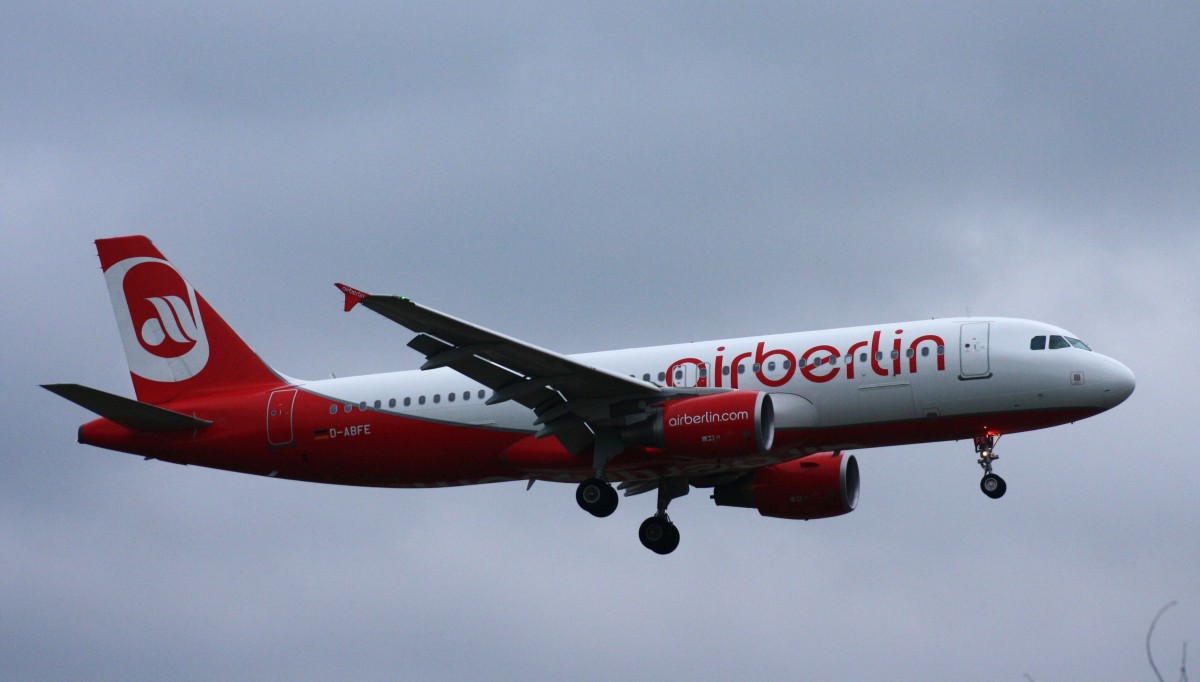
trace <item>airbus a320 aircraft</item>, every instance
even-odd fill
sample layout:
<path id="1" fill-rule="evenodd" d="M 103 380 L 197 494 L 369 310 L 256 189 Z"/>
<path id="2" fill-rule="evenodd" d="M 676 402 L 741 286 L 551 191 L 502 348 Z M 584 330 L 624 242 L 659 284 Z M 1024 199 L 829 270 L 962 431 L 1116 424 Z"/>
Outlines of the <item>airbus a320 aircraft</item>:
<path id="1" fill-rule="evenodd" d="M 812 520 L 853 511 L 859 495 L 859 468 L 850 449 L 970 438 L 984 473 L 980 487 L 991 498 L 1003 496 L 1007 484 L 992 470 L 999 436 L 1073 422 L 1112 408 L 1130 396 L 1136 383 L 1130 370 L 1056 326 L 1023 319 L 981 318 L 940 319 L 571 355 L 555 353 L 425 307 L 403 297 L 370 295 L 340 283 L 347 312 L 361 305 L 413 331 L 408 345 L 427 358 L 419 370 L 313 381 L 290 379 L 267 366 L 145 237 L 133 236 L 96 241 L 137 398 L 131 399 L 75 384 L 52 384 L 45 388 L 101 416 L 79 428 L 78 442 L 155 459 L 288 479 L 362 486 L 425 487 L 540 480 L 577 483 L 577 504 L 596 517 L 610 516 L 619 504 L 614 482 L 628 496 L 657 490 L 657 509 L 638 530 L 643 546 L 664 555 L 678 546 L 680 534 L 666 513 L 669 503 L 694 487 L 710 489 L 716 505 L 756 508 L 763 516 Z"/>

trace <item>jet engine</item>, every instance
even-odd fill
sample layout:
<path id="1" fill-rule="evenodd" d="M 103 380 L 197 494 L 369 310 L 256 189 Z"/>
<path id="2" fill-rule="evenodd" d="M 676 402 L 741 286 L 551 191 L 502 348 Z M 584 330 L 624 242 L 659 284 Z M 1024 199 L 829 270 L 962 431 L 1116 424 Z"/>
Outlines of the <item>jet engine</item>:
<path id="1" fill-rule="evenodd" d="M 661 448 L 682 455 L 725 456 L 732 457 L 759 454 L 769 450 L 773 441 L 775 426 L 774 408 L 769 394 L 756 391 L 732 391 L 723 393 L 679 399 L 662 404 L 661 412 L 623 430 L 622 437 L 627 444 Z"/>
<path id="2" fill-rule="evenodd" d="M 758 469 L 732 482 L 716 486 L 712 498 L 717 505 L 756 508 L 762 516 L 792 519 L 816 519 L 841 515 L 852 511 L 857 503 L 859 492 L 859 469 L 854 455 L 844 455 L 840 452 L 820 453 Z"/>

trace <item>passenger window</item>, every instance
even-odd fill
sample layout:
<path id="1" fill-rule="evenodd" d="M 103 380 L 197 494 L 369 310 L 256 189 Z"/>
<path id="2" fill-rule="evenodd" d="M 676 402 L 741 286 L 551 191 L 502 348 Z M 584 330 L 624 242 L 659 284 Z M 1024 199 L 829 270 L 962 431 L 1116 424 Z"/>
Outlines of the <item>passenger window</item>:
<path id="1" fill-rule="evenodd" d="M 738 369 L 738 374 L 744 374 L 745 372 L 745 366 L 739 364 Z"/>
<path id="2" fill-rule="evenodd" d="M 643 376 L 643 381 L 648 382 L 650 381 L 650 374 L 646 372 Z"/>
<path id="3" fill-rule="evenodd" d="M 683 374 L 682 370 L 677 369 L 674 374 L 674 378 L 677 383 L 683 379 Z"/>
<path id="4" fill-rule="evenodd" d="M 485 395 L 485 391 L 483 390 L 479 390 L 478 393 L 478 398 L 480 399 L 484 399 Z"/>
<path id="5" fill-rule="evenodd" d="M 767 370 L 770 371 L 774 371 L 775 369 L 775 362 L 771 362 L 767 363 Z"/>
<path id="6" fill-rule="evenodd" d="M 463 396 L 463 400 L 466 401 L 470 399 L 470 392 L 468 391 L 464 391 Z"/>
<path id="7" fill-rule="evenodd" d="M 658 375 L 658 381 L 661 382 L 665 381 L 665 372 L 659 372 Z"/>
<path id="8" fill-rule="evenodd" d="M 1032 338 L 1030 344 L 1030 350 L 1044 350 L 1046 347 L 1046 336 L 1038 336 Z"/>
<path id="9" fill-rule="evenodd" d="M 922 357 L 927 357 L 929 354 L 929 348 L 930 347 L 926 346 L 921 348 L 921 353 Z"/>
<path id="10" fill-rule="evenodd" d="M 451 392 L 452 393 L 448 393 L 448 402 L 454 402 L 456 395 L 455 393 Z"/>
<path id="11" fill-rule="evenodd" d="M 882 360 L 883 358 L 883 354 L 881 351 L 875 353 L 875 359 L 877 362 Z"/>
<path id="12" fill-rule="evenodd" d="M 722 370 L 722 373 L 727 376 L 729 375 L 731 370 L 729 366 L 724 366 Z"/>
<path id="13" fill-rule="evenodd" d="M 407 407 L 411 405 L 411 397 L 406 397 L 403 402 L 404 406 Z"/>
<path id="14" fill-rule="evenodd" d="M 1049 338 L 1049 345 L 1050 349 L 1058 349 L 1069 348 L 1070 344 L 1066 341 L 1064 337 L 1057 335 L 1051 335 Z"/>
<path id="15" fill-rule="evenodd" d="M 789 360 L 784 360 L 782 364 L 783 368 L 785 371 L 790 369 L 791 367 L 791 361 Z"/>
<path id="16" fill-rule="evenodd" d="M 373 404 L 373 405 L 375 409 L 379 409 L 383 406 L 380 400 L 375 400 Z"/>
<path id="17" fill-rule="evenodd" d="M 391 398 L 388 404 L 390 409 L 396 407 L 397 402 L 395 398 Z"/>
<path id="18" fill-rule="evenodd" d="M 440 403 L 440 394 L 435 394 L 433 397 L 433 402 L 436 404 Z"/>
<path id="19" fill-rule="evenodd" d="M 359 403 L 359 407 L 360 411 L 365 411 L 367 406 L 366 402 L 364 401 Z"/>
<path id="20" fill-rule="evenodd" d="M 761 364 L 756 362 L 753 366 L 753 371 L 757 373 L 761 371 Z"/>
<path id="21" fill-rule="evenodd" d="M 867 354 L 866 352 L 862 352 L 859 356 L 859 362 L 863 363 L 867 362 Z"/>
<path id="22" fill-rule="evenodd" d="M 945 346 L 941 345 L 940 344 L 937 348 L 937 353 L 939 356 L 944 355 L 945 351 Z"/>
<path id="23" fill-rule="evenodd" d="M 700 378 L 704 378 L 707 377 L 707 366 L 701 366 L 698 373 Z"/>
<path id="24" fill-rule="evenodd" d="M 338 407 L 336 404 L 332 404 L 330 408 L 330 414 L 332 415 L 336 415 L 337 413 Z"/>
<path id="25" fill-rule="evenodd" d="M 424 397 L 423 395 L 418 397 L 418 404 L 420 405 L 424 405 L 426 401 L 425 395 Z"/>
<path id="26" fill-rule="evenodd" d="M 900 355 L 898 350 L 891 350 L 890 355 L 891 359 L 897 359 L 901 356 Z"/>
<path id="27" fill-rule="evenodd" d="M 915 350 L 912 348 L 908 348 L 905 354 L 907 358 L 913 358 L 915 355 Z"/>

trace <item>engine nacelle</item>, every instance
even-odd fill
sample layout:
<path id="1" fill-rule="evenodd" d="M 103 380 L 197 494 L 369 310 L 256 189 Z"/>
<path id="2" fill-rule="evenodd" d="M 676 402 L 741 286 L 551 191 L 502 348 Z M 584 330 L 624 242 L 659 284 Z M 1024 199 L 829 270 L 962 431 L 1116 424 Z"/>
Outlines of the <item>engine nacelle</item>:
<path id="1" fill-rule="evenodd" d="M 622 435 L 626 443 L 661 448 L 680 455 L 726 456 L 733 457 L 764 453 L 771 448 L 775 427 L 774 409 L 770 395 L 756 391 L 731 391 L 723 393 L 673 400 L 663 405 L 661 414 L 624 430 Z"/>
<path id="2" fill-rule="evenodd" d="M 857 503 L 859 492 L 859 471 L 855 456 L 837 453 L 821 453 L 759 469 L 730 483 L 715 487 L 712 497 L 717 505 L 756 508 L 762 516 L 792 519 L 816 519 L 841 515 L 852 511 Z"/>

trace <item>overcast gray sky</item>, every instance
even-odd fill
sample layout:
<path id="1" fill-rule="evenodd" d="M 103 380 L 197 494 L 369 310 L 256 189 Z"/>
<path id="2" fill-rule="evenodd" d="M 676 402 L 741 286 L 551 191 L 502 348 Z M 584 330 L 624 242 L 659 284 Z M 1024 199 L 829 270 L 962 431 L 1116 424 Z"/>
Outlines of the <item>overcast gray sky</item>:
<path id="1" fill-rule="evenodd" d="M 517 4 L 16 2 L 0 4 L 0 361 L 3 396 L 0 492 L 0 679 L 846 679 L 1017 680 L 1152 679 L 1143 646 L 1149 619 L 1174 598 L 1154 637 L 1160 670 L 1177 671 L 1183 640 L 1200 641 L 1200 466 L 1190 434 L 1200 407 L 1191 342 L 1200 337 L 1200 7 L 1191 1 L 1108 3 Z M 972 446 L 964 442 L 859 451 L 864 494 L 854 514 L 811 523 L 760 518 L 754 511 L 714 507 L 700 490 L 671 506 L 684 541 L 664 558 L 640 547 L 635 532 L 654 500 L 632 497 L 603 521 L 578 510 L 571 486 L 510 484 L 431 491 L 353 489 L 278 481 L 150 461 L 75 444 L 75 428 L 90 415 L 36 385 L 71 381 L 133 395 L 92 239 L 147 233 L 260 354 L 285 374 L 311 378 L 417 367 L 405 330 L 367 313 L 344 315 L 334 281 L 411 298 L 563 353 L 972 313 L 1029 317 L 1063 326 L 1135 370 L 1139 388 L 1119 409 L 1070 426 L 1004 438 L 997 466 L 1010 488 L 999 502 L 982 496 Z"/>

